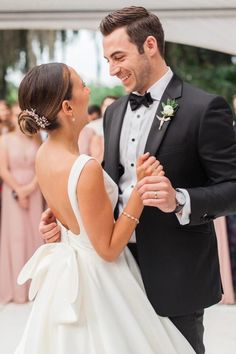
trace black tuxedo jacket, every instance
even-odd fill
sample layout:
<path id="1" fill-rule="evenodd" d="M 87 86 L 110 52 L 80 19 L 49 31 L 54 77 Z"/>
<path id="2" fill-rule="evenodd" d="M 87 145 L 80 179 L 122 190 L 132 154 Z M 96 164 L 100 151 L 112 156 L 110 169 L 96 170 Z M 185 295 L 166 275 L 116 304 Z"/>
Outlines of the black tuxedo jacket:
<path id="1" fill-rule="evenodd" d="M 188 314 L 216 303 L 221 299 L 222 292 L 217 251 L 217 246 L 213 222 L 214 218 L 236 211 L 236 140 L 232 125 L 232 114 L 229 107 L 223 98 L 207 93 L 184 82 L 174 75 L 162 97 L 161 102 L 166 102 L 168 98 L 175 99 L 178 104 L 178 109 L 171 121 L 165 123 L 159 131 L 159 120 L 155 117 L 146 144 L 145 150 L 156 156 L 164 167 L 165 173 L 175 187 L 188 189 L 191 201 L 191 210 L 190 223 L 185 226 L 180 225 L 174 213 L 163 213 L 158 208 L 150 207 L 145 207 L 136 231 L 137 245 L 141 271 L 147 295 L 157 313 L 163 316 L 171 316 Z M 121 167 L 119 161 L 119 141 L 122 123 L 128 102 L 128 96 L 124 96 L 108 107 L 104 119 L 105 145 L 104 168 L 118 185 L 121 172 Z M 156 111 L 160 117 L 161 103 Z"/>

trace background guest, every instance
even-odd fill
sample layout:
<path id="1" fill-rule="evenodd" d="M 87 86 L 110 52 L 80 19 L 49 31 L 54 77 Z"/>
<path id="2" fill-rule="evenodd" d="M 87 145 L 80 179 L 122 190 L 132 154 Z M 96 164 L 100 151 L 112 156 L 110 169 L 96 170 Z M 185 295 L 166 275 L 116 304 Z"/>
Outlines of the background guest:
<path id="1" fill-rule="evenodd" d="M 97 119 L 101 118 L 101 110 L 100 106 L 96 105 L 90 105 L 88 108 L 88 121 L 90 122 Z"/>
<path id="2" fill-rule="evenodd" d="M 42 242 L 38 232 L 38 225 L 43 207 L 43 202 L 41 193 L 36 180 L 34 165 L 36 153 L 40 144 L 39 137 L 35 138 L 30 138 L 26 136 L 19 130 L 17 122 L 17 117 L 20 111 L 18 106 L 14 105 L 12 112 L 13 113 L 12 120 L 15 127 L 14 131 L 2 135 L 0 139 L 0 174 L 3 181 L 2 190 L 1 238 L 0 241 L 0 303 L 6 303 L 12 301 L 19 303 L 23 303 L 27 301 L 28 297 L 28 285 L 24 286 L 18 286 L 16 280 L 20 270 L 36 249 Z"/>
<path id="3" fill-rule="evenodd" d="M 222 282 L 223 290 L 224 292 L 221 303 L 228 304 L 235 304 L 235 298 L 232 278 L 231 265 L 229 246 L 228 238 L 228 234 L 226 224 L 226 217 L 221 217 L 214 220 L 214 224 L 216 232 L 217 240 L 218 250 L 220 265 L 220 270 Z"/>
<path id="4" fill-rule="evenodd" d="M 233 96 L 232 100 L 234 113 L 236 114 L 236 94 L 234 95 Z"/>
<path id="5" fill-rule="evenodd" d="M 227 228 L 228 234 L 229 246 L 230 252 L 231 266 L 233 282 L 234 289 L 236 289 L 236 214 L 231 214 L 226 217 Z M 236 118 L 236 93 L 232 98 L 232 103 L 235 116 L 235 120 Z M 236 122 L 234 125 L 235 135 L 236 133 Z"/>
<path id="6" fill-rule="evenodd" d="M 1 135 L 10 131 L 14 130 L 14 125 L 11 120 L 11 113 L 10 109 L 5 101 L 6 100 L 0 100 L 0 135 Z"/>
<path id="7" fill-rule="evenodd" d="M 103 159 L 104 148 L 103 125 L 103 117 L 107 107 L 115 101 L 119 97 L 115 96 L 105 96 L 101 104 L 101 114 L 102 114 L 101 118 L 90 121 L 90 122 L 82 131 L 79 138 L 79 148 L 81 153 L 87 154 L 95 158 L 101 163 Z"/>

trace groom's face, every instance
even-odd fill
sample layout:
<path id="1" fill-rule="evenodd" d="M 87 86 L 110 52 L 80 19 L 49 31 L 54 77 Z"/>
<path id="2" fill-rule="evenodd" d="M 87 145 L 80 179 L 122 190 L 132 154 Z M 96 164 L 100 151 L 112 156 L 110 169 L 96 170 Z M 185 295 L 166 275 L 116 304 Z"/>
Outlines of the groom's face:
<path id="1" fill-rule="evenodd" d="M 142 94 L 150 87 L 151 73 L 151 69 L 149 57 L 144 50 L 144 54 L 140 54 L 136 45 L 130 42 L 130 40 L 125 28 L 123 27 L 117 29 L 110 34 L 104 37 L 103 40 L 104 56 L 107 60 L 109 64 L 110 75 L 118 77 L 122 82 L 127 92 L 137 91 Z"/>

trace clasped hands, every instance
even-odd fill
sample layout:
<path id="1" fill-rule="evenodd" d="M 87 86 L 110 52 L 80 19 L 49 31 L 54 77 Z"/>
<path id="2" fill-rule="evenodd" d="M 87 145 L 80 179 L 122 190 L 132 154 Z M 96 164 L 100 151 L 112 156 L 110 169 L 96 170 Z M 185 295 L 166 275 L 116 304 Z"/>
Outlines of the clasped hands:
<path id="1" fill-rule="evenodd" d="M 154 156 L 150 156 L 150 153 L 145 153 L 138 158 L 136 166 L 137 183 L 135 187 L 145 207 L 146 206 L 156 207 L 165 212 L 173 212 L 176 207 L 176 200 L 175 198 L 176 192 L 168 178 L 166 177 L 161 164 Z M 60 241 L 60 226 L 57 225 L 55 217 L 50 209 L 47 209 L 42 215 L 39 227 L 39 231 L 46 243 L 56 242 Z"/>
<path id="2" fill-rule="evenodd" d="M 162 211 L 167 213 L 175 211 L 176 206 L 176 191 L 173 187 L 169 179 L 164 174 L 163 167 L 160 163 L 154 156 L 150 156 L 150 154 L 146 153 L 138 158 L 136 170 L 137 178 L 138 184 L 137 182 L 136 188 L 143 202 L 144 206 L 158 207 Z"/>
<path id="3" fill-rule="evenodd" d="M 26 209 L 30 208 L 29 207 L 29 197 L 32 192 L 33 192 L 34 188 L 34 186 L 32 182 L 28 184 L 27 185 L 19 186 L 15 189 L 16 197 L 17 195 L 17 200 L 21 208 Z"/>

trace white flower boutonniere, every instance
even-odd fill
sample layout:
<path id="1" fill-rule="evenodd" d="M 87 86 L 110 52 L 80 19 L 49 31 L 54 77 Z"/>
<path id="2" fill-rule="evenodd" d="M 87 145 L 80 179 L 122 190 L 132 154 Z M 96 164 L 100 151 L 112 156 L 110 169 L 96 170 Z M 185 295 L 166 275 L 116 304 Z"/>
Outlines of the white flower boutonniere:
<path id="1" fill-rule="evenodd" d="M 162 117 L 157 116 L 157 117 L 159 120 L 160 121 L 159 130 L 161 130 L 164 123 L 172 119 L 170 118 L 173 117 L 178 106 L 178 105 L 175 100 L 167 99 L 167 103 L 166 104 L 163 102 L 161 103 L 163 108 L 163 111 L 161 111 Z"/>

